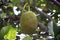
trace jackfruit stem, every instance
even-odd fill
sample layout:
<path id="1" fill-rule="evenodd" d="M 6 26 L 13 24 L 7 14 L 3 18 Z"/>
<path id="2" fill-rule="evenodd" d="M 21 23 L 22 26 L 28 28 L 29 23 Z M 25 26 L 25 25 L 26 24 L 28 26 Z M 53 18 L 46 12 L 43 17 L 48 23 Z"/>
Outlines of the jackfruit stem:
<path id="1" fill-rule="evenodd" d="M 23 7 L 24 10 L 28 4 L 27 2 Z"/>
<path id="2" fill-rule="evenodd" d="M 28 11 L 30 11 L 30 6 L 28 4 Z"/>

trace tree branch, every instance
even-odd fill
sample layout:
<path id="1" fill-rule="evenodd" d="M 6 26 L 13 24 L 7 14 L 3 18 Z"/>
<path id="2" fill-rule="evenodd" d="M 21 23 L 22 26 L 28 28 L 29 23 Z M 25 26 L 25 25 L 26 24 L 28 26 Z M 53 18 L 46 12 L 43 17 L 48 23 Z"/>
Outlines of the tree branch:
<path id="1" fill-rule="evenodd" d="M 33 7 L 34 10 L 43 16 L 49 19 L 50 22 L 52 20 L 51 16 L 48 15 L 42 11 L 40 11 L 37 7 Z"/>
<path id="2" fill-rule="evenodd" d="M 54 4 L 60 7 L 60 5 L 59 1 L 55 0 L 51 0 L 53 3 Z"/>

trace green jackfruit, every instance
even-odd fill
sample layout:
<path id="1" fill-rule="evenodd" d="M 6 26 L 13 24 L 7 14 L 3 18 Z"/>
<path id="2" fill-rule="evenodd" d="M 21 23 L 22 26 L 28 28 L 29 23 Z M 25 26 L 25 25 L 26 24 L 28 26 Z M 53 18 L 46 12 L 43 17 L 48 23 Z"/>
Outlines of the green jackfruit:
<path id="1" fill-rule="evenodd" d="M 28 12 L 23 13 L 21 16 L 20 22 L 22 27 L 21 26 L 21 31 L 26 34 L 33 34 L 35 31 L 37 27 L 37 18 L 34 12 L 30 11 L 26 11 Z"/>

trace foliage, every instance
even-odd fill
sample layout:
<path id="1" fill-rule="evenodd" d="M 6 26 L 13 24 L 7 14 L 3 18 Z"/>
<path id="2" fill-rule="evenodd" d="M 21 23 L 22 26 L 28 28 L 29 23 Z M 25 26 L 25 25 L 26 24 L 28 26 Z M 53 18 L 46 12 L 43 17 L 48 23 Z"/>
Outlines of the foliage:
<path id="1" fill-rule="evenodd" d="M 7 39 L 10 40 L 15 40 L 16 38 L 16 29 L 13 28 L 12 27 L 6 35 L 4 35 L 4 39 L 7 40 Z M 13 30 L 13 31 L 12 32 L 12 30 Z"/>
<path id="2" fill-rule="evenodd" d="M 60 5 L 58 3 L 60 3 L 60 1 L 59 0 L 56 0 L 56 2 L 55 2 L 55 0 L 0 0 L 0 38 L 2 40 L 2 39 L 5 39 L 5 40 L 8 39 L 8 40 L 15 40 L 16 39 L 16 33 L 18 31 L 18 32 L 21 32 L 21 25 L 20 25 L 21 23 L 20 22 L 21 15 L 29 10 L 37 14 L 36 15 L 39 15 L 37 17 L 38 18 L 38 22 L 42 23 L 44 25 L 48 27 L 47 25 L 48 25 L 49 22 L 52 20 L 53 21 L 53 31 L 55 35 L 57 31 L 59 29 L 57 28 L 57 24 L 59 19 L 60 20 L 60 17 L 57 16 L 60 14 Z M 13 11 L 13 7 L 16 6 L 17 8 L 15 9 L 18 12 L 18 11 L 21 11 L 21 13 L 19 13 L 19 15 L 15 15 L 14 11 Z M 32 40 L 32 38 L 31 37 L 25 37 L 24 40 Z M 41 32 L 38 32 L 37 34 Z M 37 7 L 37 9 L 35 9 Z M 40 9 L 42 9 L 42 11 Z M 51 18 L 51 20 L 49 20 Z M 56 2 L 58 2 L 56 3 Z M 18 27 L 16 28 L 16 27 Z M 40 29 L 39 30 L 40 31 Z M 49 14 L 49 15 L 48 14 Z M 48 15 L 48 16 L 47 15 Z M 31 18 L 30 18 L 31 19 Z M 31 25 L 31 24 L 30 24 Z M 13 30 L 13 31 L 12 31 Z M 20 30 L 20 31 L 19 30 Z M 40 35 L 40 34 L 39 35 Z M 31 36 L 31 35 L 30 35 Z"/>
<path id="3" fill-rule="evenodd" d="M 15 38 L 16 38 L 16 29 L 14 29 L 11 25 L 7 25 L 7 26 L 2 28 L 0 32 L 0 39 L 4 38 L 5 39 L 11 40 Z M 13 30 L 13 31 L 12 32 L 12 30 Z"/>
<path id="4" fill-rule="evenodd" d="M 22 40 L 32 40 L 32 37 L 28 36 L 27 36 Z"/>

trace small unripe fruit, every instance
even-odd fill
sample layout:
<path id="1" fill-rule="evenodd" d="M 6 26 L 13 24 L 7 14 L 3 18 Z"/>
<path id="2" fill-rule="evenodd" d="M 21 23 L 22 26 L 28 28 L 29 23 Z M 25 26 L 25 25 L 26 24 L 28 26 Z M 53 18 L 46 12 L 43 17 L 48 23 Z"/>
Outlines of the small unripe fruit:
<path id="1" fill-rule="evenodd" d="M 26 34 L 33 34 L 35 31 L 37 27 L 38 22 L 37 24 L 37 18 L 34 12 L 30 11 L 27 12 L 23 13 L 21 16 L 20 22 L 22 27 L 21 26 L 21 31 Z"/>

